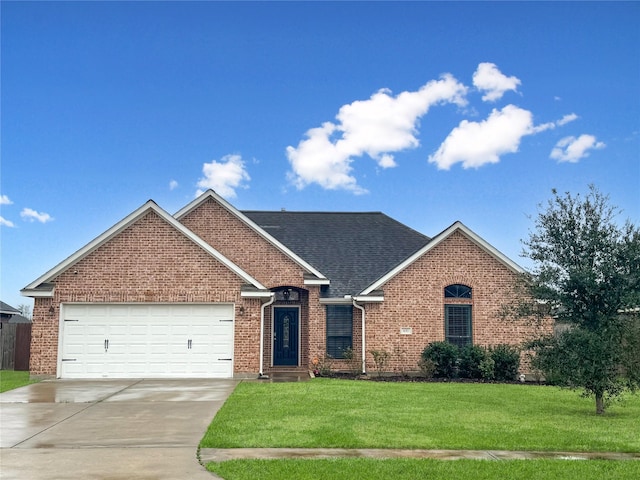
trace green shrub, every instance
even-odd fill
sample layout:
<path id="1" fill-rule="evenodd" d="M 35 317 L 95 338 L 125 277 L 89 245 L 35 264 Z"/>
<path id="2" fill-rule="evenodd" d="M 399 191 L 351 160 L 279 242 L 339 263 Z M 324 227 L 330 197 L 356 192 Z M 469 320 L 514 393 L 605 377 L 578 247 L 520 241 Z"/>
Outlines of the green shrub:
<path id="1" fill-rule="evenodd" d="M 390 356 L 389 352 L 382 350 L 371 350 L 370 352 L 373 357 L 376 370 L 379 378 L 384 372 L 389 360 Z"/>
<path id="2" fill-rule="evenodd" d="M 520 350 L 516 347 L 502 344 L 494 347 L 490 348 L 490 355 L 495 363 L 494 369 L 495 375 L 495 379 L 499 381 L 512 381 L 516 379 L 520 363 Z"/>
<path id="3" fill-rule="evenodd" d="M 435 371 L 435 363 L 431 359 L 427 359 L 421 358 L 418 363 L 419 368 L 422 376 L 428 379 L 432 379 Z"/>
<path id="4" fill-rule="evenodd" d="M 478 379 L 485 378 L 480 367 L 481 363 L 488 357 L 488 353 L 485 347 L 475 345 L 468 345 L 461 349 L 460 350 L 458 365 L 458 372 L 460 377 L 465 378 Z"/>
<path id="5" fill-rule="evenodd" d="M 359 376 L 362 372 L 362 366 L 359 358 L 356 353 L 351 347 L 348 347 L 343 350 L 343 358 L 348 366 L 349 374 L 354 377 Z"/>
<path id="6" fill-rule="evenodd" d="M 487 355 L 487 357 L 480 362 L 479 369 L 481 373 L 482 379 L 490 381 L 495 379 L 495 362 L 491 356 Z"/>
<path id="7" fill-rule="evenodd" d="M 434 366 L 433 376 L 439 378 L 444 378 L 451 379 L 456 377 L 457 371 L 457 362 L 459 351 L 458 347 L 448 342 L 444 342 L 431 342 L 423 351 L 421 357 L 423 361 L 429 360 L 433 362 Z"/>

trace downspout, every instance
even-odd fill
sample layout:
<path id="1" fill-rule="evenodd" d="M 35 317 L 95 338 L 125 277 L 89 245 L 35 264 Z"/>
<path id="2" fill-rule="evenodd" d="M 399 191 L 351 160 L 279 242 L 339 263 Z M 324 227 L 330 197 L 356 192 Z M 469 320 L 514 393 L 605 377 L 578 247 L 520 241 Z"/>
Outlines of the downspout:
<path id="1" fill-rule="evenodd" d="M 260 331 L 260 347 L 259 370 L 259 378 L 269 378 L 264 375 L 263 371 L 264 355 L 264 328 L 265 308 L 269 306 L 275 302 L 275 293 L 272 292 L 270 295 L 270 300 L 261 306 Z"/>
<path id="2" fill-rule="evenodd" d="M 365 330 L 366 332 L 365 325 L 365 320 L 366 316 L 364 307 L 357 304 L 355 296 L 352 298 L 353 306 L 362 311 L 361 315 L 362 323 L 361 321 L 362 333 L 361 332 L 362 340 L 362 374 L 366 374 L 366 347 Z"/>

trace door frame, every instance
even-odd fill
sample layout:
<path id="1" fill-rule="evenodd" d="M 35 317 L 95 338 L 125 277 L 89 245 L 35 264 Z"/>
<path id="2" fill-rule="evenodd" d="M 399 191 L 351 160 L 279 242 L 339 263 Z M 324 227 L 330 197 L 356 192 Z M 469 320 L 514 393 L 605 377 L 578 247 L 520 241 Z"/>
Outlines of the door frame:
<path id="1" fill-rule="evenodd" d="M 271 367 L 287 367 L 286 365 L 275 365 L 274 361 L 275 359 L 275 341 L 274 337 L 275 331 L 275 323 L 276 317 L 275 313 L 276 309 L 293 309 L 297 310 L 298 324 L 298 347 L 296 364 L 288 366 L 289 367 L 299 367 L 301 362 L 301 335 L 302 331 L 301 324 L 301 305 L 276 305 L 272 307 L 271 324 Z"/>

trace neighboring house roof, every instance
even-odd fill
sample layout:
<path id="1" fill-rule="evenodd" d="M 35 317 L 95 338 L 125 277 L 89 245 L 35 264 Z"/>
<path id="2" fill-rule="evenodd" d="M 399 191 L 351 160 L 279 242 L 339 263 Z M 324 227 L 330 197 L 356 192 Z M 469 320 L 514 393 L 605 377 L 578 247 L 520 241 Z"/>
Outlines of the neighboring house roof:
<path id="1" fill-rule="evenodd" d="M 3 322 L 12 323 L 31 323 L 30 319 L 23 316 L 19 310 L 9 305 L 4 302 L 0 301 L 0 317 Z"/>
<path id="2" fill-rule="evenodd" d="M 8 317 L 8 320 L 4 319 L 4 321 L 11 324 L 16 323 L 32 323 L 32 320 L 19 314 L 15 314 Z"/>
<path id="3" fill-rule="evenodd" d="M 262 229 L 326 275 L 331 282 L 329 288 L 322 295 L 329 297 L 342 297 L 346 295 L 356 295 L 373 282 L 378 279 L 426 245 L 430 238 L 379 212 L 367 212 L 357 213 L 272 211 L 243 211 L 242 213 Z"/>
<path id="4" fill-rule="evenodd" d="M 14 314 L 20 314 L 21 312 L 17 309 L 9 305 L 4 302 L 0 301 L 0 313 L 3 314 L 13 315 Z"/>
<path id="5" fill-rule="evenodd" d="M 53 284 L 48 283 L 65 270 L 91 253 L 147 214 L 152 211 L 177 230 L 224 265 L 257 290 L 267 290 L 263 285 L 203 240 L 188 229 L 150 199 L 142 206 L 85 246 L 73 254 L 23 289 L 21 295 L 47 297 L 53 296 Z"/>

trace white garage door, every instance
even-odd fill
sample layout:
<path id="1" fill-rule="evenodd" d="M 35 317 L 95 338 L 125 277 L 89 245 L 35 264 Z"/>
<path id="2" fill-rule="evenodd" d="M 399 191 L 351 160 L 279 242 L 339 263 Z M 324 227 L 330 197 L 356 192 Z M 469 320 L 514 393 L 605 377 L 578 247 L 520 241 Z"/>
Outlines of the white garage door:
<path id="1" fill-rule="evenodd" d="M 233 305 L 227 304 L 71 304 L 63 306 L 61 325 L 62 346 L 59 366 L 60 378 L 228 378 L 233 376 Z"/>

